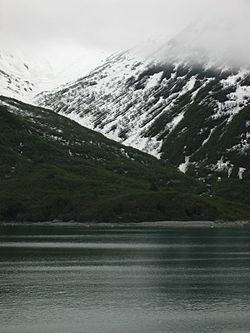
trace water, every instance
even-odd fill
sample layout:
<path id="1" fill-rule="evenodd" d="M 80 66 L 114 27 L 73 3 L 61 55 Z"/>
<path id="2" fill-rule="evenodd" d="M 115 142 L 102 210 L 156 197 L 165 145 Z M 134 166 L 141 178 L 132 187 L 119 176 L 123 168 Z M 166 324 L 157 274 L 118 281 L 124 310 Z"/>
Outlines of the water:
<path id="1" fill-rule="evenodd" d="M 138 228 L 88 229 L 77 227 L 21 227 L 11 229 L 4 236 L 5 228 L 0 229 L 0 333 L 11 333 L 82 333 L 161 333 L 246 332 L 250 332 L 250 229 L 190 229 Z"/>

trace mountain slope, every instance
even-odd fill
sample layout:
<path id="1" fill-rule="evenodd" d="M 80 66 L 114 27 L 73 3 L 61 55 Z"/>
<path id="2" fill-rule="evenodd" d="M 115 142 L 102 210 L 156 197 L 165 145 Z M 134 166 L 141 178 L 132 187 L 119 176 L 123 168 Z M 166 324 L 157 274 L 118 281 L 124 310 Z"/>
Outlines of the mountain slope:
<path id="1" fill-rule="evenodd" d="M 0 103 L 0 214 L 0 220 L 41 221 L 57 219 L 63 220 L 92 221 L 125 221 L 160 220 L 199 220 L 223 218 L 227 219 L 244 218 L 250 217 L 250 210 L 247 205 L 229 204 L 218 198 L 212 199 L 205 185 L 193 180 L 177 171 L 167 163 L 132 148 L 127 148 L 79 125 L 51 111 L 21 103 L 1 96 Z"/>
<path id="2" fill-rule="evenodd" d="M 12 53 L 8 51 L 1 50 L 0 55 L 0 94 L 6 96 L 23 100 L 30 100 L 35 93 L 35 85 L 33 81 L 33 76 L 29 64 L 17 56 Z"/>
<path id="3" fill-rule="evenodd" d="M 230 64 L 229 60 L 218 58 L 213 54 L 206 53 L 199 48 L 188 49 L 187 43 L 191 38 L 192 33 L 187 31 L 186 39 L 182 36 L 155 50 L 145 58 L 139 56 L 138 52 L 130 51 L 110 57 L 104 65 L 98 68 L 85 77 L 56 91 L 42 94 L 38 96 L 38 103 L 72 119 L 87 127 L 98 131 L 115 140 L 171 162 L 182 170 L 198 177 L 212 178 L 225 177 L 231 177 L 240 179 L 248 176 L 250 168 L 249 155 L 250 144 L 249 119 L 248 107 L 250 99 L 250 70 Z"/>
<path id="4" fill-rule="evenodd" d="M 39 56 L 35 57 L 29 54 L 28 50 L 24 53 L 19 50 L 19 53 L 15 48 L 14 50 L 10 48 L 6 49 L 2 47 L 0 51 L 0 95 L 18 99 L 24 102 L 31 103 L 34 101 L 34 97 L 40 92 L 51 87 L 59 86 L 59 83 L 54 71 L 48 61 Z"/>

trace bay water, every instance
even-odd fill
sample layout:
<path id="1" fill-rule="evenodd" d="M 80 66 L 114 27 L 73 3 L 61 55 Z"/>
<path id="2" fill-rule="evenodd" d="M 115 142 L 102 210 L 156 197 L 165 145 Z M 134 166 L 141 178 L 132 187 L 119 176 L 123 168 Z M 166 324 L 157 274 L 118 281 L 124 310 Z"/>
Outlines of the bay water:
<path id="1" fill-rule="evenodd" d="M 0 333 L 154 333 L 250 332 L 250 228 L 227 228 L 216 229 L 205 228 L 118 227 L 47 226 L 1 226 L 0 231 Z"/>

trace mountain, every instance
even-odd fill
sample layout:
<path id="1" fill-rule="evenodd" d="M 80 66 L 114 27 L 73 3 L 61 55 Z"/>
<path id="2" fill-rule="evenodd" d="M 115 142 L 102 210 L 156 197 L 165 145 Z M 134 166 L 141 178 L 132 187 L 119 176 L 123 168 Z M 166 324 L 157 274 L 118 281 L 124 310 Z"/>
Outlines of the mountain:
<path id="1" fill-rule="evenodd" d="M 213 198 L 209 189 L 203 184 L 183 174 L 167 163 L 130 147 L 126 147 L 49 110 L 32 106 L 7 97 L 0 97 L 0 220 L 31 221 L 47 221 L 57 219 L 64 221 L 132 221 L 179 220 L 236 219 L 250 217 L 250 208 L 246 205 L 225 201 L 219 197 Z"/>
<path id="2" fill-rule="evenodd" d="M 42 57 L 34 59 L 34 56 L 29 56 L 28 51 L 25 53 L 14 49 L 10 48 L 1 48 L 0 55 L 0 95 L 18 99 L 24 102 L 30 103 L 34 102 L 34 98 L 37 94 L 46 89 L 51 89 L 51 87 L 58 87 L 60 86 L 58 82 L 60 82 L 57 78 L 48 61 Z"/>
<path id="3" fill-rule="evenodd" d="M 249 157 L 250 143 L 250 70 L 248 64 L 240 62 L 238 57 L 225 47 L 212 48 L 204 43 L 210 37 L 203 34 L 203 28 L 197 30 L 191 27 L 168 43 L 145 45 L 109 57 L 106 62 L 86 76 L 55 90 L 41 93 L 32 99 L 37 88 L 29 82 L 38 82 L 34 71 L 25 62 L 17 62 L 15 56 L 2 57 L 1 68 L 5 68 L 0 79 L 8 85 L 0 84 L 0 94 L 26 101 L 30 99 L 43 108 L 38 108 L 2 96 L 3 115 L 7 114 L 14 123 L 24 122 L 29 134 L 20 129 L 20 134 L 28 143 L 29 151 L 22 169 L 24 182 L 15 178 L 13 192 L 17 192 L 17 207 L 22 207 L 14 217 L 21 219 L 51 219 L 58 215 L 63 219 L 72 218 L 72 210 L 76 212 L 73 219 L 82 220 L 105 220 L 104 210 L 107 218 L 117 220 L 174 219 L 234 218 L 244 218 L 248 215 L 250 191 L 250 161 Z M 47 193 L 41 196 L 36 184 L 43 185 L 39 180 L 46 167 L 58 171 L 63 181 L 60 187 L 56 180 L 51 193 L 50 182 L 43 178 Z M 29 180 L 27 159 L 39 164 L 39 169 L 29 186 L 35 194 L 34 206 L 28 199 L 28 192 L 19 192 L 18 183 L 23 185 L 22 191 L 27 191 L 26 184 Z M 2 151 L 6 142 L 12 144 L 11 135 L 16 139 L 16 131 L 7 126 L 3 117 Z M 68 187 L 64 193 L 64 185 L 69 179 L 83 186 L 73 191 L 73 199 L 69 198 L 71 192 Z M 19 147 L 9 145 L 7 155 L 2 155 L 2 164 Z M 91 134 L 98 144 L 90 139 L 87 152 L 83 137 Z M 57 197 L 61 197 L 66 206 L 61 215 Z M 92 167 L 83 176 L 79 170 L 86 163 Z M 41 167 L 40 158 L 40 144 L 42 148 L 42 163 L 49 159 L 48 165 Z M 5 210 L 10 203 L 2 191 Z M 1 216 L 7 218 L 12 210 L 2 211 Z M 74 142 L 70 141 L 73 131 L 79 139 Z M 85 178 L 93 175 L 95 181 L 88 183 Z M 103 141 L 108 149 L 108 153 L 103 154 Z M 105 136 L 87 130 L 86 127 L 101 133 Z M 155 157 L 149 157 L 141 152 L 149 153 Z M 16 74 L 21 81 L 13 80 Z M 32 86 L 26 90 L 24 83 Z M 6 170 L 12 169 L 11 165 L 7 164 Z M 17 163 L 20 154 L 14 158 Z M 7 194 L 8 187 L 2 187 Z M 53 174 L 47 179 L 55 179 Z M 8 186 L 12 183 L 5 179 Z M 25 81 L 30 75 L 31 81 Z M 39 207 L 37 214 L 34 207 Z M 118 149 L 120 154 L 113 153 Z M 111 180 L 115 178 L 115 186 Z M 181 175 L 178 169 L 186 175 Z M 7 178 L 12 174 L 7 172 Z M 131 156 L 130 151 L 136 152 Z M 70 120 L 78 122 L 81 126 Z"/>
<path id="4" fill-rule="evenodd" d="M 0 94 L 3 95 L 23 100 L 28 100 L 37 92 L 33 80 L 33 76 L 31 72 L 30 65 L 24 60 L 19 56 L 14 55 L 14 53 L 5 50 L 1 50 L 0 55 Z"/>
<path id="5" fill-rule="evenodd" d="M 177 38 L 159 47 L 150 47 L 146 54 L 137 49 L 121 53 L 108 58 L 106 62 L 88 75 L 55 91 L 43 93 L 38 96 L 38 103 L 72 119 L 84 126 L 97 131 L 125 145 L 131 146 L 170 162 L 184 172 L 209 182 L 225 179 L 235 179 L 242 180 L 249 177 L 250 171 L 249 153 L 250 149 L 250 71 L 247 66 L 239 66 L 236 58 L 231 60 L 231 52 L 219 53 L 217 49 L 213 50 L 204 48 L 204 43 L 196 42 L 202 40 L 202 30 L 188 28 L 184 34 L 180 34 Z"/>

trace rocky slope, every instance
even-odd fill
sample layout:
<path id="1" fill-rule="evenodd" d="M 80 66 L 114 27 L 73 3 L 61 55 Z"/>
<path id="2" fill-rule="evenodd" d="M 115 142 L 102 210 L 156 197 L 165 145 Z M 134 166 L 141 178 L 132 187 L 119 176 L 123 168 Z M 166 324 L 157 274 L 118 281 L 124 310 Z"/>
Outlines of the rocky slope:
<path id="1" fill-rule="evenodd" d="M 236 178 L 241 180 L 249 176 L 250 164 L 249 154 L 250 150 L 250 115 L 249 111 L 250 91 L 250 69 L 238 66 L 225 56 L 221 57 L 214 53 L 206 52 L 193 41 L 194 32 L 191 28 L 174 40 L 157 48 L 153 48 L 143 56 L 141 50 L 132 50 L 110 57 L 105 64 L 93 71 L 87 76 L 56 91 L 44 93 L 38 96 L 38 103 L 72 119 L 87 127 L 100 132 L 113 139 L 126 145 L 134 147 L 170 162 L 177 166 L 181 170 L 197 177 L 207 179 Z"/>

